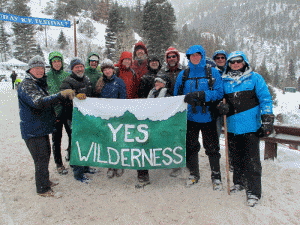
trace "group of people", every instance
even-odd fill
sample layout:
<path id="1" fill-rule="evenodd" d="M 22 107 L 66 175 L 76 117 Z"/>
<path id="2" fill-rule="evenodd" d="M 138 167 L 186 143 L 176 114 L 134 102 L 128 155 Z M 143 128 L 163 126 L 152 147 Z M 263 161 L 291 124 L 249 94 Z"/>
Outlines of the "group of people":
<path id="1" fill-rule="evenodd" d="M 21 122 L 21 133 L 32 156 L 35 164 L 35 176 L 37 193 L 42 196 L 54 196 L 51 186 L 58 185 L 50 181 L 48 168 L 51 150 L 49 136 L 52 132 L 52 149 L 58 173 L 62 175 L 67 174 L 68 170 L 64 167 L 61 154 L 62 129 L 64 125 L 69 137 L 69 145 L 66 160 L 70 160 L 72 111 L 73 107 L 72 101 L 75 96 L 82 101 L 88 97 L 125 99 L 146 98 L 154 98 L 185 95 L 184 100 L 188 105 L 187 118 L 186 149 L 186 165 L 190 173 L 189 177 L 186 183 L 187 187 L 195 186 L 200 180 L 199 161 L 198 154 L 200 150 L 199 134 L 202 133 L 203 145 L 210 164 L 213 190 L 222 190 L 222 182 L 220 168 L 220 151 L 219 138 L 222 127 L 222 116 L 227 114 L 227 125 L 230 159 L 233 169 L 233 185 L 231 192 L 246 190 L 247 203 L 250 207 L 256 205 L 261 197 L 261 179 L 262 171 L 259 153 L 259 138 L 270 134 L 273 129 L 274 116 L 272 110 L 272 100 L 266 84 L 262 76 L 253 71 L 244 53 L 240 51 L 235 51 L 228 55 L 224 50 L 217 50 L 212 57 L 213 63 L 208 59 L 202 46 L 198 45 L 191 46 L 187 51 L 188 67 L 184 69 L 180 62 L 180 55 L 177 49 L 173 47 L 168 48 L 165 54 L 165 61 L 164 65 L 156 55 L 148 55 L 148 51 L 143 42 L 137 42 L 134 47 L 133 53 L 126 51 L 122 53 L 119 61 L 116 65 L 110 59 L 103 59 L 100 65 L 100 56 L 96 53 L 89 53 L 85 67 L 82 60 L 76 57 L 71 60 L 70 66 L 71 74 L 64 71 L 63 57 L 60 52 L 51 52 L 48 59 L 52 69 L 45 75 L 45 65 L 41 56 L 35 56 L 29 61 L 27 75 L 18 88 L 18 93 Z M 85 173 L 96 173 L 93 168 L 72 165 L 75 179 L 85 183 L 89 181 Z M 150 184 L 149 170 L 137 170 L 138 183 L 140 187 Z M 119 177 L 123 175 L 124 169 L 108 169 L 107 178 Z M 171 171 L 170 176 L 177 177 L 182 172 L 182 168 L 176 168 Z"/>

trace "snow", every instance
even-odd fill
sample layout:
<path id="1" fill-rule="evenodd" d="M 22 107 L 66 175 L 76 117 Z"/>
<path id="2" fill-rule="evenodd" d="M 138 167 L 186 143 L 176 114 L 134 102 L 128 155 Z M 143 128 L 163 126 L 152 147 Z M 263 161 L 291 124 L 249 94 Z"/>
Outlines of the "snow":
<path id="1" fill-rule="evenodd" d="M 152 121 L 159 121 L 166 120 L 175 115 L 176 113 L 185 111 L 187 108 L 187 104 L 183 102 L 184 96 L 179 96 L 175 97 L 172 97 L 165 99 L 158 98 L 148 99 L 147 100 L 143 99 L 103 99 L 87 98 L 84 102 L 74 98 L 74 106 L 84 115 L 88 115 L 92 116 L 99 117 L 106 120 L 116 117 L 120 117 L 125 114 L 126 111 L 128 111 L 134 115 L 139 120 L 144 120 L 148 119 Z M 111 107 L 107 107 L 108 103 Z M 167 99 L 168 103 L 165 103 Z"/>

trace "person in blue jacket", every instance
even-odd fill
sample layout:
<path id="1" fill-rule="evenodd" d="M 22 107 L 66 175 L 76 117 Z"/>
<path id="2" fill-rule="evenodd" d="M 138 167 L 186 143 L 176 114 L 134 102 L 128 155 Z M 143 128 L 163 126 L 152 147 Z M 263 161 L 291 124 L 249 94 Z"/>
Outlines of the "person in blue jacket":
<path id="1" fill-rule="evenodd" d="M 233 181 L 234 185 L 231 189 L 232 192 L 237 192 L 246 189 L 247 205 L 252 207 L 256 205 L 261 197 L 261 181 L 262 169 L 260 159 L 259 138 L 267 136 L 273 131 L 274 116 L 272 109 L 272 102 L 270 93 L 266 84 L 262 76 L 255 72 L 253 72 L 245 55 L 242 51 L 236 51 L 231 53 L 228 57 L 223 75 L 224 95 L 227 103 L 219 102 L 218 108 L 222 114 L 227 114 L 228 146 L 231 153 L 233 169 Z"/>
<path id="2" fill-rule="evenodd" d="M 211 68 L 212 76 L 215 81 L 211 89 L 205 71 L 206 62 L 205 55 L 205 51 L 201 45 L 194 45 L 187 50 L 186 55 L 189 61 L 188 64 L 190 70 L 188 78 L 185 82 L 183 88 L 183 93 L 185 96 L 184 101 L 188 103 L 187 122 L 186 147 L 186 165 L 190 172 L 190 175 L 187 182 L 187 188 L 197 183 L 200 178 L 198 152 L 200 151 L 199 134 L 201 129 L 206 156 L 208 156 L 211 169 L 211 177 L 214 190 L 221 190 L 222 186 L 219 159 L 220 161 L 219 145 L 219 141 L 216 128 L 216 121 L 212 119 L 209 103 L 215 101 L 219 101 L 223 96 L 223 87 L 222 80 L 219 73 L 215 68 Z M 177 78 L 174 91 L 174 96 L 177 96 L 182 88 L 182 83 L 184 71 L 182 71 Z"/>
<path id="3" fill-rule="evenodd" d="M 216 64 L 216 69 L 218 69 L 221 75 L 224 72 L 225 68 L 226 61 L 228 56 L 228 53 L 224 50 L 216 50 L 213 55 L 213 59 Z"/>
<path id="4" fill-rule="evenodd" d="M 103 75 L 98 81 L 95 88 L 97 93 L 99 93 L 99 95 L 95 97 L 103 98 L 124 99 L 127 97 L 126 86 L 123 80 L 115 75 L 115 68 L 113 62 L 109 59 L 104 59 L 102 63 L 101 64 L 101 70 L 103 74 Z M 124 169 L 117 169 L 109 168 L 107 172 L 107 177 L 110 178 L 116 177 L 120 177 L 124 174 Z"/>
<path id="5" fill-rule="evenodd" d="M 49 169 L 48 169 L 51 152 L 50 140 L 49 139 L 49 134 L 53 133 L 55 129 L 56 116 L 54 106 L 60 104 L 66 99 L 72 100 L 76 94 L 70 88 L 55 94 L 50 95 L 48 91 L 47 79 L 45 73 L 45 64 L 43 58 L 40 56 L 35 56 L 29 60 L 26 76 L 19 86 L 18 91 L 18 96 L 20 119 L 20 124 L 21 134 L 30 152 L 34 162 L 35 168 L 35 178 L 37 194 L 43 197 L 55 197 L 52 187 L 58 184 L 49 181 Z"/>

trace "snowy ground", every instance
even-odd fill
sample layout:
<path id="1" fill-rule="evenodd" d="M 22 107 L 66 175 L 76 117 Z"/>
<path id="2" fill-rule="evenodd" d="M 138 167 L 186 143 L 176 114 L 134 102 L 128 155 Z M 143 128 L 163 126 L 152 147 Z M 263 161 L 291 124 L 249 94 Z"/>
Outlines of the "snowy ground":
<path id="1" fill-rule="evenodd" d="M 136 171 L 127 170 L 121 178 L 114 178 L 109 181 L 106 177 L 106 169 L 98 168 L 98 173 L 90 176 L 92 180 L 89 185 L 83 184 L 74 180 L 73 175 L 67 163 L 64 164 L 69 168 L 69 174 L 62 176 L 56 173 L 54 162 L 52 156 L 50 163 L 50 179 L 60 183 L 53 190 L 63 193 L 60 199 L 50 198 L 43 198 L 36 195 L 34 180 L 34 166 L 33 161 L 20 135 L 18 105 L 16 91 L 11 90 L 10 83 L 0 82 L 0 126 L 1 130 L 0 143 L 1 148 L 0 167 L 0 224 L 116 224 L 251 224 L 300 224 L 300 211 L 299 207 L 300 191 L 300 151 L 290 150 L 285 146 L 279 146 L 278 157 L 275 161 L 262 161 L 263 171 L 262 183 L 263 189 L 263 195 L 259 205 L 253 208 L 245 206 L 245 192 L 228 196 L 226 189 L 226 178 L 224 152 L 224 140 L 221 141 L 221 150 L 222 154 L 221 165 L 223 177 L 224 190 L 220 192 L 213 191 L 211 186 L 208 159 L 201 148 L 200 161 L 201 180 L 198 186 L 188 189 L 184 186 L 187 175 L 189 174 L 185 171 L 180 178 L 172 178 L 168 176 L 169 170 L 150 170 L 150 177 L 152 184 L 144 189 L 137 190 L 133 187 L 136 182 Z M 67 148 L 67 139 L 64 133 L 63 142 L 63 149 Z M 261 156 L 263 160 L 264 145 L 261 141 Z M 286 93 L 289 100 L 293 99 Z M 299 92 L 292 97 L 299 96 Z M 286 106 L 287 109 L 292 106 Z"/>

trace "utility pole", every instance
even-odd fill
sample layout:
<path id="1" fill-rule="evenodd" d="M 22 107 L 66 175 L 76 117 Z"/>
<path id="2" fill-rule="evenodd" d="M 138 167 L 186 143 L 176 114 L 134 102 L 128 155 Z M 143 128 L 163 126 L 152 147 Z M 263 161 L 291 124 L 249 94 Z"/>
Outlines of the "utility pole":
<path id="1" fill-rule="evenodd" d="M 76 58 L 77 56 L 77 47 L 76 32 L 76 23 L 77 23 L 74 17 L 74 54 Z"/>

